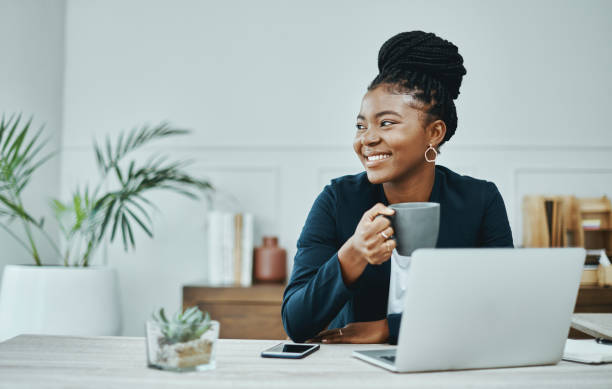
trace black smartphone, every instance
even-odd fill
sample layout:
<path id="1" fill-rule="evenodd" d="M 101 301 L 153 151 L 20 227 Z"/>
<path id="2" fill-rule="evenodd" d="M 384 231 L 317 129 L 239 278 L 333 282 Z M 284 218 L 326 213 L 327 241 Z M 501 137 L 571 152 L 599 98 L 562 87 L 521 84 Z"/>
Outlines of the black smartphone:
<path id="1" fill-rule="evenodd" d="M 288 343 L 280 343 L 261 352 L 261 357 L 274 358 L 291 358 L 295 359 L 302 358 L 310 354 L 319 349 L 320 346 L 317 344 L 310 344 Z"/>

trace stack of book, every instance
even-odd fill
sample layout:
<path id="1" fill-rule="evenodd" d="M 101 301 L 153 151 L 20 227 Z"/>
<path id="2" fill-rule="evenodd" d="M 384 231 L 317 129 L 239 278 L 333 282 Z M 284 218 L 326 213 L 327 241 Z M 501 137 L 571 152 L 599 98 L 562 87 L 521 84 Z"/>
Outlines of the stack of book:
<path id="1" fill-rule="evenodd" d="M 563 247 L 576 245 L 572 240 L 572 236 L 568 236 L 568 231 L 577 226 L 577 220 L 578 204 L 576 199 L 571 196 L 552 196 L 548 197 L 531 195 L 533 196 L 525 196 L 523 200 L 523 243 L 525 247 Z"/>
<path id="2" fill-rule="evenodd" d="M 218 211 L 211 211 L 207 216 L 208 278 L 208 284 L 212 286 L 240 286 L 247 287 L 252 285 L 253 251 L 253 215 L 249 213 L 238 213 Z"/>
<path id="3" fill-rule="evenodd" d="M 523 246 L 528 247 L 585 247 L 587 255 L 580 285 L 586 286 L 599 284 L 600 286 L 612 284 L 612 269 L 608 257 L 612 255 L 612 204 L 607 197 L 589 198 L 577 198 L 573 196 L 553 196 L 532 195 L 523 197 Z"/>

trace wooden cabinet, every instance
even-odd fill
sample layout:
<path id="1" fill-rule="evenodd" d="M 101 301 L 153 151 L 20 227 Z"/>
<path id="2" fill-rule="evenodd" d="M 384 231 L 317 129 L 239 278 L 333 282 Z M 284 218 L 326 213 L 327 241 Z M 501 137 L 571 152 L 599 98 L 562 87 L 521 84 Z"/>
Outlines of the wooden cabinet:
<path id="1" fill-rule="evenodd" d="M 577 313 L 612 313 L 612 288 L 608 287 L 590 286 L 581 286 L 579 290 L 574 312 Z"/>
<path id="2" fill-rule="evenodd" d="M 281 316 L 281 308 L 284 285 L 278 284 L 260 284 L 248 288 L 236 287 L 210 287 L 194 285 L 187 285 L 183 287 L 183 308 L 197 306 L 204 311 L 208 311 L 212 318 L 220 322 L 220 338 L 249 339 L 287 339 L 283 328 Z"/>

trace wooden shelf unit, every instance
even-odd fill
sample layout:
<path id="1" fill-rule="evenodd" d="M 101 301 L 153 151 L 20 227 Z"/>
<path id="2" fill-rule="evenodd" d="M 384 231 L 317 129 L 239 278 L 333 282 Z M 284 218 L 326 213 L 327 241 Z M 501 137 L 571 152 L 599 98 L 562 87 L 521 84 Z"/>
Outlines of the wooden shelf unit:
<path id="1" fill-rule="evenodd" d="M 251 287 L 213 287 L 194 284 L 183 286 L 183 309 L 193 306 L 197 306 L 204 311 L 208 311 L 212 319 L 220 322 L 220 338 L 245 339 L 286 339 L 281 317 L 281 305 L 285 284 L 256 284 Z"/>
<path id="2" fill-rule="evenodd" d="M 280 314 L 284 285 L 256 285 L 250 288 L 230 287 L 214 287 L 192 284 L 183 287 L 183 307 L 197 306 L 209 312 L 212 318 L 220 322 L 220 337 L 236 339 L 275 339 L 283 340 L 288 339 L 284 331 Z M 580 286 L 574 310 L 575 313 L 612 313 L 612 288 L 604 288 L 597 286 Z M 588 338 L 589 336 L 573 329 L 569 333 L 569 338 Z"/>
<path id="3" fill-rule="evenodd" d="M 526 196 L 523 200 L 523 241 L 525 247 L 583 247 L 588 249 L 586 264 L 596 264 L 601 250 L 605 250 L 608 256 L 612 256 L 612 207 L 609 199 L 605 196 L 597 198 L 577 198 L 573 196 L 539 196 Z M 594 227 L 583 226 L 588 219 L 594 223 Z"/>
<path id="4" fill-rule="evenodd" d="M 578 198 L 578 214 L 579 224 L 568 231 L 576 237 L 575 245 L 584 247 L 589 250 L 605 250 L 608 255 L 612 254 L 612 207 L 609 199 L 605 196 L 600 198 Z M 584 220 L 597 220 L 599 224 L 598 228 L 588 228 L 583 226 Z"/>

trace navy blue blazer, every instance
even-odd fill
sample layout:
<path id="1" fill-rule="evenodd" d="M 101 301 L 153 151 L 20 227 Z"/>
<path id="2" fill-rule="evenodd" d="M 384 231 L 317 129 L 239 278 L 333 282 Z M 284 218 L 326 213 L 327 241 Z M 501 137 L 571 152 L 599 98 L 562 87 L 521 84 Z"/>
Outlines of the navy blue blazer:
<path id="1" fill-rule="evenodd" d="M 373 321 L 386 318 L 390 276 L 390 260 L 378 266 L 368 264 L 359 278 L 353 284 L 346 286 L 343 280 L 337 253 L 340 248 L 353 234 L 364 212 L 379 202 L 389 206 L 381 184 L 370 183 L 365 172 L 333 179 L 316 199 L 310 211 L 297 243 L 297 251 L 290 280 L 284 292 L 282 307 L 282 318 L 286 333 L 296 342 L 302 342 L 313 337 L 326 328 L 340 328 L 351 322 Z M 434 183 L 429 201 L 440 203 L 440 223 L 437 247 L 442 248 L 475 247 L 513 247 L 512 236 L 503 200 L 496 186 L 491 182 L 460 175 L 442 166 L 436 166 Z M 397 343 L 401 314 L 388 315 L 390 343 Z"/>

